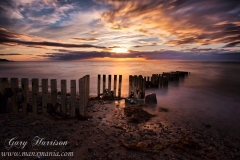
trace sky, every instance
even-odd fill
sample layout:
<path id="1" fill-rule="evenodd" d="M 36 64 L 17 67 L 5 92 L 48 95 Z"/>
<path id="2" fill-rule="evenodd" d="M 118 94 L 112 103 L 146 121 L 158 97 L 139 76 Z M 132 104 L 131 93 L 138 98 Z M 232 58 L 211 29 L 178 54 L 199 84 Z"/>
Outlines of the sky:
<path id="1" fill-rule="evenodd" d="M 0 0 L 0 59 L 6 59 L 16 61 L 60 61 L 99 60 L 163 60 L 167 59 L 174 60 L 189 60 L 230 61 L 235 60 L 240 61 L 240 0 Z"/>

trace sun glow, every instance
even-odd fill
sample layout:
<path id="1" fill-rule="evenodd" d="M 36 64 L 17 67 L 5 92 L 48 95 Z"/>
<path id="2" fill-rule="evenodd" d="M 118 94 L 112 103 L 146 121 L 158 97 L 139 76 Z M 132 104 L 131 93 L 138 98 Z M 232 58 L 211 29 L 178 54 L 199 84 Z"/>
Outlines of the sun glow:
<path id="1" fill-rule="evenodd" d="M 128 53 L 128 49 L 126 48 L 114 48 L 110 51 L 112 52 L 119 53 Z"/>

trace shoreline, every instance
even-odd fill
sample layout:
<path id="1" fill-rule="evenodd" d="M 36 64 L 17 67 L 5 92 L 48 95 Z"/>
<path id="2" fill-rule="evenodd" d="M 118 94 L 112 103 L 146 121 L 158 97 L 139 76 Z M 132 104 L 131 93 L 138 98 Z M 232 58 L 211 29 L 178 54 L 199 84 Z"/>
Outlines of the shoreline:
<path id="1" fill-rule="evenodd" d="M 62 157 L 59 159 L 136 159 L 221 159 L 240 159 L 240 139 L 229 137 L 216 134 L 212 135 L 208 132 L 208 128 L 202 129 L 194 126 L 177 123 L 169 123 L 167 119 L 163 122 L 155 122 L 129 123 L 129 117 L 125 116 L 124 109 L 125 105 L 124 100 L 113 101 L 91 100 L 87 108 L 87 112 L 92 118 L 82 121 L 75 118 L 67 119 L 56 119 L 39 115 L 35 116 L 31 113 L 27 115 L 9 113 L 0 115 L 0 123 L 2 127 L 0 134 L 1 151 L 7 151 L 3 144 L 6 139 L 17 137 L 22 140 L 29 141 L 35 136 L 43 137 L 47 140 L 69 141 L 67 146 L 40 146 L 37 151 L 53 151 L 55 150 L 59 152 L 66 151 L 74 153 L 74 157 Z M 24 150 L 13 148 L 8 151 L 33 151 L 29 144 Z M 167 112 L 162 111 L 163 114 L 172 114 L 171 111 Z M 44 157 L 44 159 L 55 159 L 55 157 Z M 14 157 L 21 160 L 24 157 Z"/>

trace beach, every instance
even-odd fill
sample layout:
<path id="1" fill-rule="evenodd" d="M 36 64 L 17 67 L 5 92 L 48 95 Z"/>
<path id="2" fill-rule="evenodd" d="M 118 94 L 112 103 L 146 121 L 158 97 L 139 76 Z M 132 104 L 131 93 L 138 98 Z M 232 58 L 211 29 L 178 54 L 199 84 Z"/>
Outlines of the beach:
<path id="1" fill-rule="evenodd" d="M 240 141 L 236 136 L 235 138 L 211 132 L 212 125 L 205 124 L 200 127 L 194 126 L 191 122 L 181 123 L 176 122 L 172 123 L 166 119 L 163 121 L 154 122 L 148 121 L 130 121 L 132 117 L 126 114 L 125 107 L 142 108 L 143 110 L 151 106 L 143 105 L 127 105 L 124 100 L 109 101 L 109 100 L 96 100 L 91 100 L 87 108 L 88 118 L 84 120 L 80 120 L 77 118 L 62 118 L 59 116 L 53 115 L 49 117 L 42 115 L 35 116 L 29 112 L 27 115 L 8 113 L 10 114 L 1 114 L 0 123 L 4 127 L 1 131 L 1 143 L 10 137 L 16 137 L 20 140 L 26 140 L 30 143 L 35 136 L 48 140 L 67 141 L 69 145 L 63 146 L 38 146 L 37 150 L 33 150 L 33 146 L 29 144 L 23 149 L 12 147 L 11 152 L 21 152 L 19 151 L 30 152 L 36 151 L 45 152 L 73 152 L 73 156 L 67 157 L 39 157 L 39 159 L 221 159 L 239 159 Z M 162 108 L 157 108 L 160 115 L 173 114 L 171 110 L 167 110 Z M 4 145 L 1 145 L 1 151 L 7 151 Z M 25 157 L 25 159 L 35 159 L 38 157 Z M 22 159 L 22 157 L 14 157 L 16 159 Z M 12 159 L 13 157 L 6 157 L 6 159 Z"/>

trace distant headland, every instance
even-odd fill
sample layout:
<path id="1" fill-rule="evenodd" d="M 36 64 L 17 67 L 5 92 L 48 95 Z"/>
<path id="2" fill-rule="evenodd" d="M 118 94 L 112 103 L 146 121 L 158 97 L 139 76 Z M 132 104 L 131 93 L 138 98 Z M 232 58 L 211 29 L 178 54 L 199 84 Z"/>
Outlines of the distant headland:
<path id="1" fill-rule="evenodd" d="M 11 61 L 6 59 L 1 59 L 0 57 L 0 62 L 13 62 L 15 61 Z"/>

